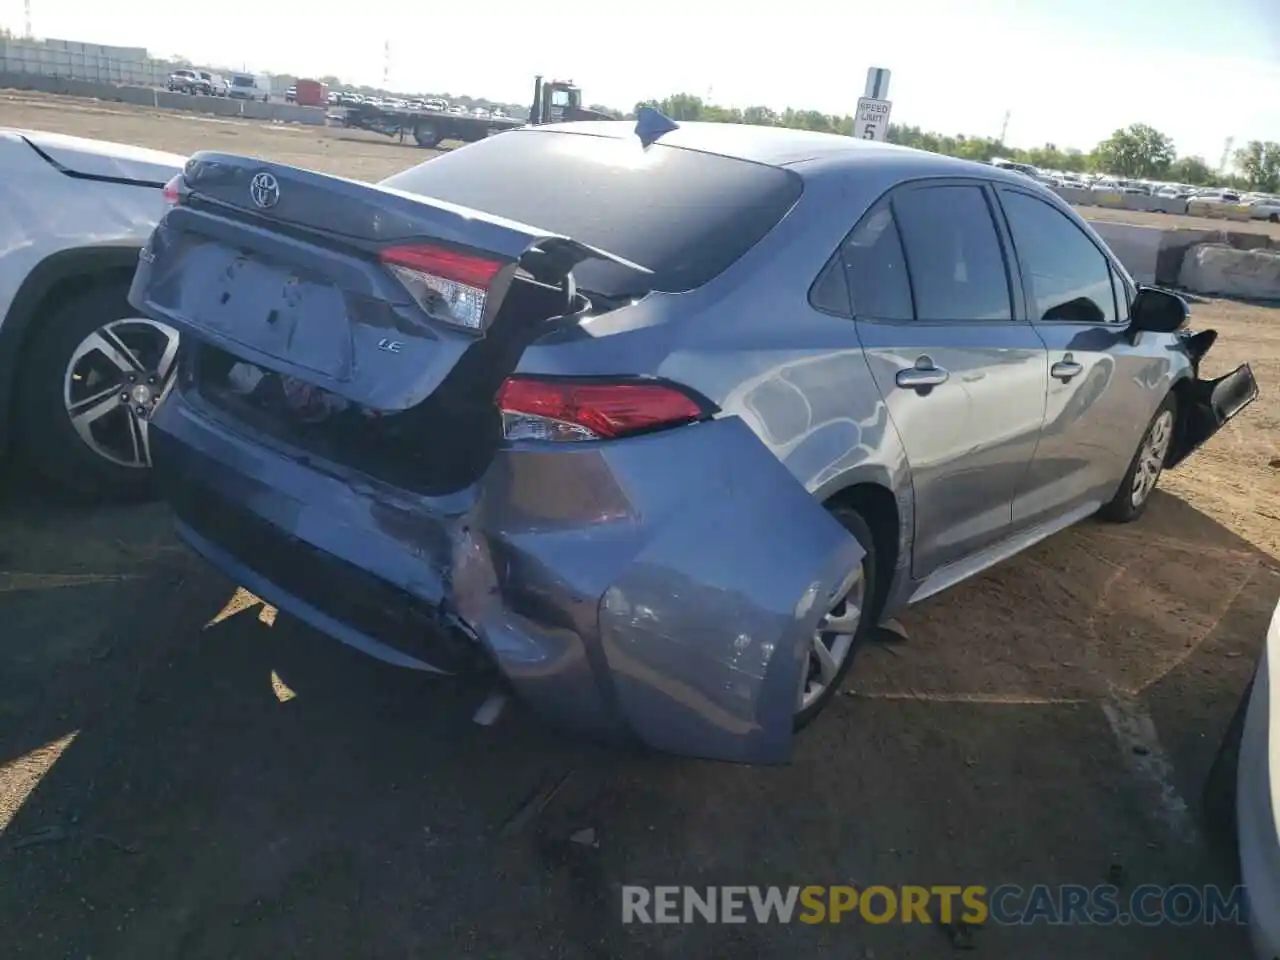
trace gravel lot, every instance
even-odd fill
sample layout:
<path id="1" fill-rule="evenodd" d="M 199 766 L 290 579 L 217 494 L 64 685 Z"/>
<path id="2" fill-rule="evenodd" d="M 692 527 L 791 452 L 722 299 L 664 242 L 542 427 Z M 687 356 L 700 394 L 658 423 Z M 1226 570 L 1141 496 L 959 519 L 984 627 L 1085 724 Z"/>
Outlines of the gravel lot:
<path id="1" fill-rule="evenodd" d="M 848 958 L 951 957 L 956 947 L 942 928 L 920 925 L 624 927 L 618 920 L 621 884 L 767 884 L 1234 883 L 1229 855 L 1199 823 L 1200 784 L 1255 659 L 1280 583 L 1280 402 L 1267 386 L 1280 381 L 1280 312 L 1214 301 L 1195 306 L 1195 325 L 1222 331 L 1208 365 L 1216 373 L 1250 359 L 1265 395 L 1164 485 L 1143 522 L 1124 528 L 1088 522 L 909 612 L 906 643 L 870 647 L 827 715 L 800 739 L 793 766 L 754 768 L 615 753 L 562 736 L 514 706 L 488 729 L 469 719 L 488 690 L 397 671 L 366 659 L 245 597 L 173 542 L 163 506 L 90 510 L 48 500 L 11 461 L 0 498 L 0 912 L 5 956 L 123 958 L 541 956 L 607 958 L 653 955 L 784 958 L 830 952 Z M 59 130 L 186 152 L 210 145 L 370 179 L 424 157 L 424 152 L 345 132 L 265 127 L 26 96 L 0 100 L 0 124 Z M 983 928 L 971 934 L 979 956 L 1003 958 L 1242 956 L 1244 939 L 1236 928 L 1053 927 Z M 597 845 L 569 841 L 589 827 Z"/>

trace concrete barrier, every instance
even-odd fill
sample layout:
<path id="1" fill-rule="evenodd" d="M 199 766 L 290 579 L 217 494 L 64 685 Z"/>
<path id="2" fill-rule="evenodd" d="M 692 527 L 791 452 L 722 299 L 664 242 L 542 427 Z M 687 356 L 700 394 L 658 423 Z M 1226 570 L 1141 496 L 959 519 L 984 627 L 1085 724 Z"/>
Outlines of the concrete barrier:
<path id="1" fill-rule="evenodd" d="M 1122 194 L 1122 207 L 1131 210 L 1147 212 L 1159 212 L 1175 214 L 1186 214 L 1188 205 L 1186 199 L 1170 198 L 1136 194 Z"/>
<path id="2" fill-rule="evenodd" d="M 1061 197 L 1073 206 L 1094 206 L 1112 209 L 1122 209 L 1147 212 L 1160 212 L 1182 214 L 1187 213 L 1187 201 L 1178 199 L 1157 197 L 1139 194 L 1128 194 L 1117 191 L 1096 191 L 1073 188 L 1051 188 Z"/>
<path id="3" fill-rule="evenodd" d="M 1262 249 L 1241 250 L 1227 244 L 1209 243 L 1196 245 L 1190 249 L 1181 266 L 1178 285 L 1194 293 L 1254 299 L 1280 300 L 1280 250 Z"/>
<path id="4" fill-rule="evenodd" d="M 152 88 L 127 86 L 31 74 L 0 73 L 0 88 L 35 91 L 53 94 L 80 97 L 231 118 L 241 117 L 272 122 L 285 122 L 321 126 L 325 124 L 325 109 L 315 107 L 303 107 L 286 103 L 265 103 L 181 94 Z"/>
<path id="5" fill-rule="evenodd" d="M 1092 191 L 1077 188 L 1063 187 L 1052 187 L 1051 189 L 1067 202 L 1075 206 L 1088 205 L 1092 204 Z"/>
<path id="6" fill-rule="evenodd" d="M 1248 205 L 1240 204 L 1225 204 L 1194 200 L 1190 200 L 1187 206 L 1187 215 L 1216 219 L 1223 219 L 1239 221 L 1249 221 L 1253 213 Z"/>
<path id="7" fill-rule="evenodd" d="M 1098 190 L 1094 191 L 1090 191 L 1093 205 L 1113 209 L 1125 209 L 1125 194 L 1119 191 L 1103 190 Z"/>
<path id="8" fill-rule="evenodd" d="M 1159 283 L 1160 250 L 1166 231 L 1159 227 L 1134 225 L 1102 220 L 1089 221 L 1094 230 L 1106 243 L 1137 282 L 1151 284 Z"/>
<path id="9" fill-rule="evenodd" d="M 1090 220 L 1090 225 L 1107 244 L 1137 282 L 1170 286 L 1179 285 L 1182 265 L 1188 250 L 1203 243 L 1221 243 L 1244 249 L 1269 245 L 1269 239 L 1262 235 L 1190 228 L 1168 229 L 1162 227 L 1119 223 L 1112 221 Z"/>

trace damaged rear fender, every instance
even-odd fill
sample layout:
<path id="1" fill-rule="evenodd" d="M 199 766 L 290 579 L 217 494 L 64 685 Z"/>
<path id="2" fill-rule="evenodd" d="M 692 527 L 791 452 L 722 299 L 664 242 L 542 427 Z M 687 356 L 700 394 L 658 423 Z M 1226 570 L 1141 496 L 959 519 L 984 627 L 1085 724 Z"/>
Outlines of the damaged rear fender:
<path id="1" fill-rule="evenodd" d="M 862 548 L 738 418 L 725 418 L 660 433 L 548 453 L 546 446 L 504 450 L 485 479 L 486 489 L 459 537 L 454 566 L 454 601 L 518 692 L 537 707 L 577 729 L 624 731 L 655 750 L 753 763 L 789 760 L 797 692 L 810 638 L 829 602 L 864 558 Z M 591 476 L 590 494 L 561 496 L 581 476 Z"/>

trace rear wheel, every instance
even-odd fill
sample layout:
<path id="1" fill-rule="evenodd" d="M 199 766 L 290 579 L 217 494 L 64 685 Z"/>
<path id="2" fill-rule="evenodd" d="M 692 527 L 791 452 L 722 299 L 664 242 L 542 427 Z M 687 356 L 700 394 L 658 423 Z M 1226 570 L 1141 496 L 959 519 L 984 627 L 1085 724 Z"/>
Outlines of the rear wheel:
<path id="1" fill-rule="evenodd" d="M 67 491 L 91 499 L 139 499 L 151 494 L 151 481 L 148 419 L 175 368 L 178 334 L 173 328 L 139 316 L 126 300 L 127 283 L 118 281 L 85 290 L 36 320 L 19 359 L 16 432 L 20 446 L 38 471 Z"/>
<path id="2" fill-rule="evenodd" d="M 1099 511 L 1100 517 L 1113 522 L 1124 523 L 1138 519 L 1145 510 L 1167 460 L 1175 433 L 1177 418 L 1177 398 L 1170 392 L 1157 410 L 1147 428 L 1122 481 L 1112 500 Z"/>
<path id="3" fill-rule="evenodd" d="M 865 552 L 862 563 L 850 576 L 820 621 L 810 640 L 807 656 L 799 680 L 796 700 L 795 729 L 806 727 L 832 699 L 850 668 L 857 650 L 867 639 L 875 627 L 874 599 L 877 595 L 876 551 L 871 530 L 860 514 L 843 504 L 831 507 L 832 514 L 858 542 Z"/>
<path id="4" fill-rule="evenodd" d="M 434 148 L 442 141 L 442 133 L 435 124 L 428 122 L 415 125 L 414 132 L 415 140 L 418 146 L 429 149 Z"/>

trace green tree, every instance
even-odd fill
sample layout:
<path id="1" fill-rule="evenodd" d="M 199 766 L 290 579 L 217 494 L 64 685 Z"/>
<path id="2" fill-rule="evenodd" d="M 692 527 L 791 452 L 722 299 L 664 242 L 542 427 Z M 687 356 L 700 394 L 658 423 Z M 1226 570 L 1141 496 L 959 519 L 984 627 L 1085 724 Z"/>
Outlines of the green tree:
<path id="1" fill-rule="evenodd" d="M 684 93 L 677 93 L 660 100 L 651 100 L 638 102 L 635 106 L 635 112 L 646 106 L 656 109 L 672 119 L 679 121 L 696 121 L 704 119 L 703 114 L 704 105 L 702 99 L 692 94 Z"/>
<path id="2" fill-rule="evenodd" d="M 1170 138 L 1147 124 L 1135 123 L 1126 128 L 1116 130 L 1111 137 L 1099 144 L 1096 150 L 1098 162 L 1107 172 L 1124 177 L 1152 177 L 1162 175 L 1168 171 L 1176 156 L 1173 142 Z"/>
<path id="3" fill-rule="evenodd" d="M 1196 156 L 1187 156 L 1176 159 L 1169 169 L 1169 175 L 1175 182 L 1179 183 L 1199 186 L 1212 184 L 1215 180 L 1215 173 L 1203 158 Z"/>
<path id="4" fill-rule="evenodd" d="M 1254 140 L 1235 152 L 1235 160 L 1247 185 L 1254 190 L 1271 193 L 1280 190 L 1280 143 Z"/>

